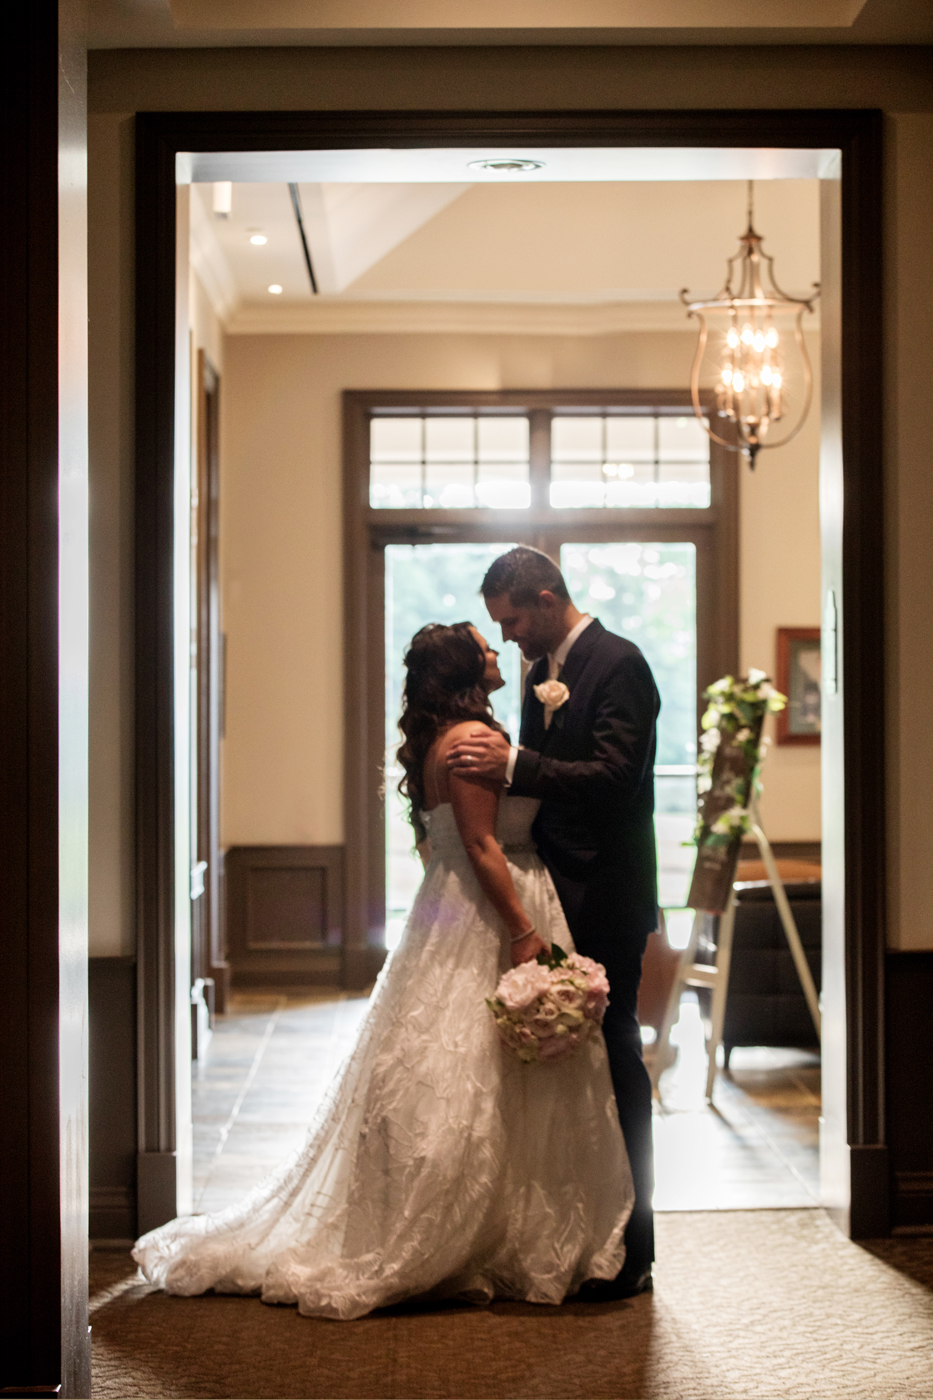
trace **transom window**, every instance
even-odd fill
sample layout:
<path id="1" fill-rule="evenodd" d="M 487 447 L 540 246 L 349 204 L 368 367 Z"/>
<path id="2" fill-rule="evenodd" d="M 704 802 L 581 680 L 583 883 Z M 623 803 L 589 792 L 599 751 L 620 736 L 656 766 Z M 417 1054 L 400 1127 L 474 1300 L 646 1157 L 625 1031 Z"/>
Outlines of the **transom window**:
<path id="1" fill-rule="evenodd" d="M 525 510 L 532 506 L 534 473 L 544 477 L 540 503 L 555 509 L 708 509 L 711 503 L 709 436 L 691 413 L 569 411 L 558 410 L 534 413 L 536 432 L 532 434 L 532 414 L 485 411 L 375 414 L 370 420 L 369 506 L 374 509 Z"/>
<path id="2" fill-rule="evenodd" d="M 370 430 L 370 505 L 374 508 L 425 508 L 458 509 L 480 507 L 495 509 L 524 509 L 530 505 L 529 464 L 529 420 L 527 416 L 471 415 L 392 416 L 372 418 Z"/>
<path id="3" fill-rule="evenodd" d="M 689 389 L 346 391 L 344 398 L 347 607 L 347 889 L 364 941 L 395 943 L 421 876 L 406 811 L 397 791 L 398 722 L 406 645 L 423 623 L 469 619 L 501 646 L 477 589 L 491 561 L 516 543 L 534 546 L 559 562 L 576 605 L 640 646 L 653 668 L 662 697 L 656 779 L 660 898 L 669 912 L 683 906 L 693 859 L 686 841 L 695 817 L 695 750 L 703 687 L 737 666 L 737 476 L 735 458 L 710 440 L 692 411 Z M 500 660 L 506 685 L 492 697 L 496 715 L 514 736 L 520 725 L 520 659 L 515 645 L 506 645 Z"/>
<path id="4" fill-rule="evenodd" d="M 709 438 L 694 415 L 560 415 L 554 416 L 551 426 L 551 459 L 549 501 L 553 508 L 710 507 Z"/>

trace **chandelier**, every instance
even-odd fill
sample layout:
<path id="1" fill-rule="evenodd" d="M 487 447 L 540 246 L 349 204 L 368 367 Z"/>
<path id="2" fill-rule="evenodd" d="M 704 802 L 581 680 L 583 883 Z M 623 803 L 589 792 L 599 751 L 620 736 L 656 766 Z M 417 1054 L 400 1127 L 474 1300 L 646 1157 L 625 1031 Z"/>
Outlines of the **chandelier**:
<path id="1" fill-rule="evenodd" d="M 801 326 L 804 311 L 812 312 L 820 289 L 816 282 L 809 298 L 791 298 L 778 287 L 773 274 L 773 258 L 762 252 L 763 237 L 753 227 L 753 181 L 748 181 L 748 222 L 746 231 L 739 239 L 739 251 L 727 261 L 727 278 L 721 291 L 711 300 L 690 301 L 687 289 L 681 289 L 680 297 L 691 317 L 696 316 L 701 326 L 691 377 L 691 393 L 694 412 L 711 439 L 729 450 L 742 453 L 753 469 L 759 449 L 783 446 L 800 432 L 812 400 L 812 370 Z M 735 425 L 735 440 L 726 440 L 715 432 L 700 401 L 700 374 L 708 345 L 712 352 L 716 416 Z M 795 346 L 801 374 L 794 375 L 795 387 L 803 389 L 795 408 L 789 394 L 787 353 Z M 778 439 L 769 436 L 772 426 L 791 414 L 792 426 Z"/>

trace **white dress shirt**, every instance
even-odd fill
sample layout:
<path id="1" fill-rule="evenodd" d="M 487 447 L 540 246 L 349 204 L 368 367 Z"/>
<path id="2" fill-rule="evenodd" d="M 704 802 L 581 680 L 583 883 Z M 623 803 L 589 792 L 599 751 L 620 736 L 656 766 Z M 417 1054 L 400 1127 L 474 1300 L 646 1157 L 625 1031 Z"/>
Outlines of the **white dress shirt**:
<path id="1" fill-rule="evenodd" d="M 571 649 L 579 637 L 594 619 L 586 613 L 553 652 L 548 652 L 548 680 L 557 680 Z M 514 744 L 510 749 L 504 781 L 506 787 L 511 785 L 516 761 L 519 750 Z"/>

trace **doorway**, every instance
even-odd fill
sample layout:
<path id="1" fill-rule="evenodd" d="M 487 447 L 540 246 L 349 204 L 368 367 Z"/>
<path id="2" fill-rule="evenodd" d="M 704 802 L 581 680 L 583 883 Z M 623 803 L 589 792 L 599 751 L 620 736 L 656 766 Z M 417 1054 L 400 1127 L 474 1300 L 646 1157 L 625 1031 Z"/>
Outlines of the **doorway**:
<path id="1" fill-rule="evenodd" d="M 737 669 L 737 476 L 726 452 L 699 425 L 685 392 L 619 390 L 542 393 L 345 393 L 345 490 L 350 578 L 368 574 L 367 591 L 355 590 L 347 620 L 346 651 L 351 693 L 361 681 L 352 638 L 365 628 L 369 711 L 384 711 L 384 732 L 366 745 L 349 745 L 350 788 L 365 791 L 364 807 L 348 813 L 353 845 L 365 830 L 373 844 L 367 907 L 385 910 L 385 947 L 395 947 L 420 879 L 395 765 L 405 646 L 419 626 L 429 621 L 469 620 L 490 631 L 478 589 L 488 564 L 515 543 L 533 544 L 560 563 L 576 603 L 642 646 L 663 695 L 656 771 L 661 900 L 681 929 L 692 864 L 688 843 L 694 826 L 697 738 L 704 687 L 719 675 Z M 507 685 L 494 701 L 497 717 L 517 736 L 521 706 L 519 652 L 507 645 L 501 658 Z"/>
<path id="2" fill-rule="evenodd" d="M 218 150 L 217 118 L 200 133 L 198 117 L 162 130 L 159 117 L 140 122 L 140 258 L 141 276 L 139 306 L 143 323 L 139 340 L 140 548 L 138 552 L 140 627 L 139 741 L 141 746 L 139 797 L 141 808 L 140 886 L 142 903 L 142 1044 L 153 1052 L 142 1055 L 143 1157 L 170 1155 L 171 1117 L 164 1108 L 171 1098 L 164 1053 L 172 1023 L 171 959 L 164 956 L 174 945 L 170 901 L 164 899 L 174 863 L 165 861 L 166 841 L 171 841 L 171 782 L 166 787 L 164 764 L 174 761 L 163 741 L 172 706 L 170 653 L 165 654 L 166 632 L 157 622 L 170 594 L 165 530 L 149 530 L 152 519 L 171 520 L 172 448 L 164 427 L 172 414 L 172 347 L 164 334 L 174 297 L 164 252 L 174 231 L 166 150 Z M 847 804 L 859 798 L 863 810 L 882 810 L 864 799 L 878 791 L 877 748 L 858 744 L 859 713 L 880 714 L 879 681 L 852 664 L 863 638 L 876 648 L 880 629 L 880 513 L 870 489 L 872 460 L 877 444 L 877 415 L 872 418 L 872 368 L 864 356 L 850 357 L 845 426 L 846 458 L 842 459 L 837 373 L 825 379 L 828 434 L 825 481 L 846 480 L 859 487 L 857 515 L 847 514 L 844 538 L 841 517 L 830 510 L 824 524 L 828 583 L 849 606 L 841 608 L 841 642 L 848 650 L 850 666 L 839 671 L 853 718 L 843 733 L 841 700 L 828 727 L 826 784 L 840 823 L 827 852 L 833 867 L 834 920 L 829 938 L 837 969 L 877 962 L 881 925 L 880 886 L 870 844 L 880 833 L 866 831 L 870 823 L 840 820 Z M 838 1165 L 880 1144 L 877 1004 L 881 992 L 876 979 L 856 979 L 858 1002 L 846 1001 L 845 976 L 829 980 L 827 1011 L 834 1008 L 840 1030 L 834 1105 L 828 1126 L 827 1148 Z M 734 142 L 844 149 L 848 172 L 877 170 L 878 146 L 872 124 L 855 113 L 806 119 L 745 114 L 717 118 L 716 134 L 688 114 L 665 116 L 650 141 L 701 146 L 728 128 Z M 626 116 L 598 118 L 546 118 L 532 144 L 540 145 L 558 128 L 562 141 L 608 145 L 643 139 L 652 121 L 638 117 L 638 136 Z M 874 243 L 873 175 L 849 190 L 868 190 L 865 206 L 846 208 L 845 234 L 848 250 L 861 249 L 860 281 L 873 290 Z M 385 923 L 362 892 L 355 909 L 347 909 L 347 965 L 359 976 L 370 968 L 370 939 Z M 286 138 L 278 122 L 275 148 L 301 151 L 334 140 L 332 119 L 301 118 Z M 875 290 L 860 295 L 854 280 L 846 307 L 845 334 L 856 339 L 876 314 Z M 370 890 L 374 865 L 385 865 L 383 833 L 370 831 L 353 860 L 362 861 L 360 891 Z M 839 1201 L 858 1198 L 857 1174 L 845 1164 L 828 1193 Z M 409 121 L 408 142 L 437 143 L 437 123 L 420 116 Z M 501 147 L 530 137 L 527 117 L 512 128 L 499 118 L 494 141 Z M 348 692 L 348 720 L 357 734 L 368 734 L 366 717 L 359 712 L 366 686 Z M 466 123 L 452 135 L 449 124 L 443 141 L 462 149 L 477 137 L 483 123 Z M 348 810 L 363 809 L 370 775 L 356 788 L 348 772 Z M 347 581 L 351 596 L 362 588 L 383 619 L 382 599 L 373 595 L 373 579 Z M 352 139 L 384 148 L 387 134 L 371 121 L 368 137 L 357 131 Z M 827 228 L 833 233 L 839 209 L 836 187 L 826 190 Z M 380 705 L 375 734 L 369 734 L 384 752 L 384 711 Z M 153 302 L 152 266 L 162 268 Z M 360 653 L 366 652 L 367 636 L 357 633 Z M 843 546 L 850 571 L 842 578 Z M 628 543 L 608 535 L 605 545 Z M 843 896 L 858 889 L 858 902 Z M 567 544 L 587 542 L 567 536 Z M 162 247 L 161 259 L 148 256 Z M 836 1092 L 847 1081 L 847 1094 Z"/>

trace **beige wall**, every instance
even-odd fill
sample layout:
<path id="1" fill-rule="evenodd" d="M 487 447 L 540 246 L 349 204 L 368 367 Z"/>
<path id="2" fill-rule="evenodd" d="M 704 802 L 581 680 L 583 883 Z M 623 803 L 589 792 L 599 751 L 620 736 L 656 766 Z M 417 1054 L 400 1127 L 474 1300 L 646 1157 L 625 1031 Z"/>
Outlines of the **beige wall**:
<path id="1" fill-rule="evenodd" d="M 743 466 L 740 477 L 740 664 L 744 673 L 754 665 L 775 674 L 777 627 L 820 626 L 821 571 L 819 509 L 819 336 L 808 336 L 809 353 L 816 377 L 814 406 L 799 436 L 785 447 L 760 453 L 754 472 Z M 820 840 L 820 748 L 813 746 L 771 745 L 763 772 L 762 820 L 765 831 L 773 841 L 811 841 Z M 775 721 L 769 718 L 765 734 L 774 741 Z"/>
<path id="2" fill-rule="evenodd" d="M 895 947 L 933 947 L 933 861 L 933 737 L 927 715 L 933 679 L 927 605 L 933 545 L 928 426 L 929 385 L 933 377 L 929 238 L 933 128 L 933 66 L 929 50 L 891 47 L 634 48 L 530 48 L 167 50 L 97 52 L 90 56 L 89 91 L 92 131 L 89 213 L 92 275 L 91 329 L 92 339 L 92 571 L 92 927 L 123 938 L 132 910 L 131 642 L 131 546 L 124 513 L 129 491 L 132 384 L 132 175 L 129 114 L 137 110 L 537 110 L 781 108 L 878 108 L 886 113 L 887 320 L 885 324 L 887 440 L 885 463 L 889 538 L 885 653 L 887 702 L 890 943 Z"/>
<path id="3" fill-rule="evenodd" d="M 235 336 L 228 339 L 224 382 L 222 508 L 224 625 L 227 636 L 227 727 L 224 748 L 223 844 L 342 842 L 343 672 L 340 397 L 343 388 L 472 389 L 582 387 L 678 388 L 687 383 L 695 339 L 691 333 L 633 333 L 609 337 L 557 337 L 454 335 Z M 818 428 L 813 420 L 805 436 L 779 453 L 763 453 L 754 477 L 739 463 L 742 505 L 741 664 L 772 668 L 776 625 L 819 625 Z M 764 816 L 775 840 L 819 839 L 819 750 L 781 748 L 770 756 Z"/>

